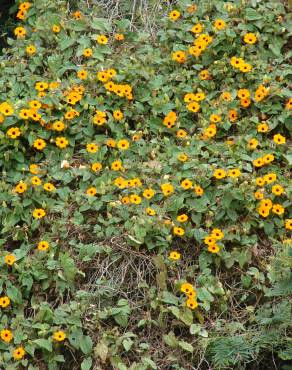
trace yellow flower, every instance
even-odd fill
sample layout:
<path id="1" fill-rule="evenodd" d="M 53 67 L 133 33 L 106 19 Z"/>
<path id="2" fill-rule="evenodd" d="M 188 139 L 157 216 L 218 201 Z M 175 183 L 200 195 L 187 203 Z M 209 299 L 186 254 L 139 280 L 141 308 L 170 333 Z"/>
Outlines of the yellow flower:
<path id="1" fill-rule="evenodd" d="M 215 244 L 216 240 L 216 238 L 214 236 L 210 235 L 206 236 L 204 239 L 204 243 L 207 245 L 211 245 Z"/>
<path id="2" fill-rule="evenodd" d="M 171 253 L 170 251 L 169 258 L 169 259 L 174 260 L 179 260 L 181 258 L 181 254 L 180 253 L 176 251 L 172 251 Z"/>
<path id="3" fill-rule="evenodd" d="M 14 29 L 14 33 L 17 38 L 24 38 L 26 34 L 26 29 L 23 27 L 17 27 Z"/>
<path id="4" fill-rule="evenodd" d="M 56 190 L 55 186 L 51 183 L 48 182 L 43 185 L 44 190 L 49 191 L 47 192 L 51 192 L 55 190 Z"/>
<path id="5" fill-rule="evenodd" d="M 37 186 L 41 185 L 42 182 L 40 178 L 36 176 L 33 176 L 31 179 L 32 186 L 33 185 Z"/>
<path id="6" fill-rule="evenodd" d="M 14 112 L 13 106 L 6 102 L 4 102 L 0 104 L 0 111 L 3 115 L 7 116 L 11 116 Z"/>
<path id="7" fill-rule="evenodd" d="M 130 200 L 128 196 L 124 196 L 124 198 L 123 196 L 121 200 L 122 204 L 129 204 Z"/>
<path id="8" fill-rule="evenodd" d="M 172 128 L 174 126 L 176 119 L 177 121 L 177 116 L 175 112 L 174 111 L 170 111 L 165 117 L 163 121 L 163 125 L 164 125 L 169 128 Z"/>
<path id="9" fill-rule="evenodd" d="M 153 189 L 149 188 L 147 190 L 146 188 L 143 192 L 143 197 L 147 198 L 145 199 L 150 199 L 155 195 L 155 191 Z"/>
<path id="10" fill-rule="evenodd" d="M 85 80 L 86 79 L 88 74 L 86 70 L 82 69 L 83 70 L 79 70 L 77 73 L 77 77 L 82 80 Z"/>
<path id="11" fill-rule="evenodd" d="M 36 47 L 33 45 L 28 45 L 26 48 L 26 53 L 30 55 L 32 55 L 36 53 Z"/>
<path id="12" fill-rule="evenodd" d="M 187 136 L 187 132 L 185 130 L 181 129 L 176 132 L 176 136 L 179 138 L 185 138 Z"/>
<path id="13" fill-rule="evenodd" d="M 210 75 L 208 70 L 202 70 L 199 74 L 199 79 L 204 80 L 206 80 L 210 78 Z"/>
<path id="14" fill-rule="evenodd" d="M 125 139 L 121 139 L 123 140 L 119 140 L 117 144 L 117 147 L 122 150 L 127 150 L 129 147 L 129 142 Z"/>
<path id="15" fill-rule="evenodd" d="M 256 35 L 253 33 L 246 33 L 244 36 L 244 42 L 248 44 L 252 44 L 256 43 L 257 39 Z"/>
<path id="16" fill-rule="evenodd" d="M 20 2 L 18 9 L 19 7 L 19 10 L 25 11 L 29 9 L 31 5 L 29 2 L 22 2 L 21 4 Z"/>
<path id="17" fill-rule="evenodd" d="M 95 196 L 97 193 L 97 189 L 95 187 L 91 187 L 86 190 L 86 194 L 90 196 Z"/>
<path id="18" fill-rule="evenodd" d="M 251 71 L 252 70 L 252 66 L 248 63 L 242 63 L 241 65 L 240 63 L 239 69 L 241 72 L 246 73 Z"/>
<path id="19" fill-rule="evenodd" d="M 130 201 L 132 204 L 136 204 L 136 205 L 140 204 L 142 200 L 141 197 L 136 194 L 131 194 L 130 197 Z"/>
<path id="20" fill-rule="evenodd" d="M 120 110 L 116 110 L 113 112 L 113 116 L 115 120 L 119 121 L 123 119 L 123 114 Z"/>
<path id="21" fill-rule="evenodd" d="M 280 134 L 277 134 L 273 136 L 273 140 L 276 144 L 281 145 L 286 143 L 286 138 Z"/>
<path id="22" fill-rule="evenodd" d="M 127 181 L 126 181 L 121 177 L 119 177 L 114 180 L 114 184 L 118 187 L 122 189 L 126 187 L 127 185 Z"/>
<path id="23" fill-rule="evenodd" d="M 262 200 L 261 199 L 260 206 L 260 207 L 270 210 L 272 208 L 273 204 L 271 200 L 272 199 L 266 198 Z"/>
<path id="24" fill-rule="evenodd" d="M 172 184 L 168 183 L 165 183 L 161 185 L 161 189 L 164 195 L 164 196 L 168 196 L 174 192 L 174 188 Z"/>
<path id="25" fill-rule="evenodd" d="M 33 144 L 34 148 L 36 148 L 36 149 L 41 151 L 42 150 L 46 147 L 46 142 L 42 139 L 36 139 Z"/>
<path id="26" fill-rule="evenodd" d="M 210 244 L 212 245 L 208 245 L 208 251 L 215 254 L 219 252 L 220 250 L 219 246 L 216 244 Z"/>
<path id="27" fill-rule="evenodd" d="M 258 159 L 257 157 L 254 161 L 253 159 L 253 165 L 256 167 L 262 167 L 264 164 L 264 162 L 262 158 L 260 156 Z"/>
<path id="28" fill-rule="evenodd" d="M 204 191 L 202 187 L 198 185 L 195 185 L 194 187 L 194 191 L 196 195 L 201 196 L 204 194 Z"/>
<path id="29" fill-rule="evenodd" d="M 10 127 L 12 128 L 8 129 L 7 134 L 7 136 L 11 138 L 12 139 L 17 139 L 17 136 L 18 138 L 21 134 L 21 132 L 19 128 L 15 127 Z"/>
<path id="30" fill-rule="evenodd" d="M 203 135 L 207 136 L 205 137 L 207 138 L 211 138 L 215 136 L 217 132 L 217 129 L 215 124 L 213 124 L 209 125 L 203 132 Z M 201 139 L 205 139 L 204 137 Z"/>
<path id="31" fill-rule="evenodd" d="M 195 12 L 197 9 L 197 5 L 193 4 L 191 6 L 190 4 L 187 8 L 187 12 L 191 14 Z"/>
<path id="32" fill-rule="evenodd" d="M 7 329 L 2 329 L 4 330 L 1 330 L 0 334 L 1 338 L 3 341 L 8 343 L 13 339 L 13 335 L 11 331 Z"/>
<path id="33" fill-rule="evenodd" d="M 267 154 L 263 156 L 262 159 L 264 164 L 268 164 L 274 161 L 274 159 L 275 159 L 273 154 Z"/>
<path id="34" fill-rule="evenodd" d="M 22 181 L 21 181 L 15 186 L 14 191 L 19 194 L 20 194 L 24 193 L 27 189 L 27 185 Z"/>
<path id="35" fill-rule="evenodd" d="M 221 95 L 222 100 L 226 101 L 228 102 L 232 100 L 232 97 L 230 93 L 228 92 L 223 92 Z"/>
<path id="36" fill-rule="evenodd" d="M 146 209 L 146 213 L 150 216 L 154 216 L 156 213 L 157 212 L 153 209 L 149 207 L 147 208 Z"/>
<path id="37" fill-rule="evenodd" d="M 220 115 L 214 114 L 213 113 L 210 117 L 210 121 L 213 123 L 216 123 L 221 122 L 222 119 Z"/>
<path id="38" fill-rule="evenodd" d="M 264 186 L 265 182 L 264 178 L 260 177 L 256 178 L 256 185 L 259 186 Z"/>
<path id="39" fill-rule="evenodd" d="M 290 98 L 286 101 L 285 108 L 287 110 L 291 110 L 292 108 L 292 98 Z"/>
<path id="40" fill-rule="evenodd" d="M 110 78 L 110 77 L 107 71 L 99 71 L 97 74 L 97 79 L 102 82 L 107 82 Z"/>
<path id="41" fill-rule="evenodd" d="M 87 48 L 83 51 L 83 56 L 88 58 L 92 56 L 93 53 L 92 50 L 93 49 Z"/>
<path id="42" fill-rule="evenodd" d="M 49 249 L 49 243 L 46 241 L 40 241 L 37 246 L 37 249 L 41 251 L 47 251 L 45 250 Z"/>
<path id="43" fill-rule="evenodd" d="M 240 176 L 241 175 L 241 171 L 240 170 L 236 168 L 237 169 L 232 169 L 228 171 L 228 176 L 232 178 L 236 178 Z"/>
<path id="44" fill-rule="evenodd" d="M 67 147 L 69 143 L 67 139 L 64 137 L 57 137 L 55 141 L 57 147 L 61 148 L 62 149 Z"/>
<path id="45" fill-rule="evenodd" d="M 183 51 L 177 51 L 172 54 L 172 60 L 177 61 L 175 62 L 181 63 L 181 64 L 186 62 L 186 53 Z"/>
<path id="46" fill-rule="evenodd" d="M 119 41 L 123 41 L 125 37 L 124 36 L 123 34 L 118 33 L 114 35 L 115 39 L 115 40 Z"/>
<path id="47" fill-rule="evenodd" d="M 121 170 L 123 168 L 122 166 L 122 162 L 119 160 L 112 162 L 111 167 L 112 170 L 117 171 Z"/>
<path id="48" fill-rule="evenodd" d="M 200 104 L 195 101 L 190 102 L 187 106 L 187 109 L 190 111 L 195 113 L 199 111 L 200 109 Z"/>
<path id="49" fill-rule="evenodd" d="M 49 86 L 48 83 L 44 82 L 36 82 L 35 87 L 36 90 L 39 91 L 43 91 L 47 89 L 48 89 Z"/>
<path id="50" fill-rule="evenodd" d="M 220 19 L 216 19 L 213 25 L 214 25 L 214 26 L 217 30 L 221 30 L 225 28 L 226 28 L 226 24 L 224 20 Z"/>
<path id="51" fill-rule="evenodd" d="M 259 215 L 265 218 L 267 218 L 269 216 L 270 212 L 271 211 L 267 208 L 263 207 L 259 207 L 258 211 Z"/>
<path id="52" fill-rule="evenodd" d="M 56 331 L 55 333 L 54 331 L 53 338 L 54 340 L 60 342 L 65 340 L 66 338 L 66 334 L 62 331 Z"/>
<path id="53" fill-rule="evenodd" d="M 284 193 L 284 189 L 281 185 L 277 184 L 273 186 L 272 189 L 272 193 L 277 196 L 279 196 L 283 194 Z"/>
<path id="54" fill-rule="evenodd" d="M 194 34 L 198 34 L 201 33 L 203 29 L 203 25 L 199 23 L 196 24 L 192 27 L 191 32 L 196 33 Z"/>
<path id="55" fill-rule="evenodd" d="M 98 162 L 96 162 L 92 164 L 91 167 L 91 168 L 93 172 L 97 172 L 101 170 L 102 168 L 102 164 Z"/>
<path id="56" fill-rule="evenodd" d="M 268 132 L 269 128 L 268 124 L 266 123 L 262 123 L 257 126 L 257 131 L 263 133 L 264 133 Z"/>
<path id="57" fill-rule="evenodd" d="M 50 90 L 54 90 L 58 88 L 60 86 L 60 82 L 56 81 L 54 81 L 49 84 L 49 88 Z"/>
<path id="58" fill-rule="evenodd" d="M 81 19 L 82 17 L 82 13 L 80 11 L 76 11 L 73 13 L 73 17 L 77 20 Z"/>
<path id="59" fill-rule="evenodd" d="M 59 121 L 55 121 L 53 124 L 52 129 L 58 132 L 60 132 L 64 130 L 65 128 L 65 123 L 64 125 L 63 121 L 57 120 Z"/>
<path id="60" fill-rule="evenodd" d="M 217 179 L 221 179 L 226 177 L 226 173 L 224 169 L 216 169 L 213 174 L 213 178 L 214 177 Z"/>
<path id="61" fill-rule="evenodd" d="M 182 223 L 186 222 L 188 220 L 188 216 L 185 214 L 180 214 L 182 215 L 178 215 L 176 219 L 178 219 L 176 220 Z"/>
<path id="62" fill-rule="evenodd" d="M 285 228 L 288 230 L 292 230 L 292 219 L 286 219 L 285 222 Z"/>
<path id="63" fill-rule="evenodd" d="M 179 11 L 175 10 L 174 10 L 170 12 L 168 16 L 171 20 L 176 21 L 179 17 L 180 19 L 181 13 Z"/>
<path id="64" fill-rule="evenodd" d="M 245 61 L 241 58 L 238 58 L 234 56 L 232 58 L 231 56 L 230 63 L 234 68 L 239 68 L 244 62 Z"/>
<path id="65" fill-rule="evenodd" d="M 272 208 L 272 212 L 278 215 L 282 215 L 284 213 L 285 209 L 282 205 L 278 204 L 274 204 Z"/>
<path id="66" fill-rule="evenodd" d="M 39 208 L 41 209 L 35 209 L 33 212 L 33 217 L 37 219 L 39 219 L 45 217 L 46 213 L 43 209 Z"/>
<path id="67" fill-rule="evenodd" d="M 87 152 L 91 153 L 95 153 L 97 152 L 99 148 L 97 144 L 93 143 L 88 143 L 86 146 L 86 148 Z"/>
<path id="68" fill-rule="evenodd" d="M 10 266 L 12 266 L 14 263 L 16 259 L 16 258 L 13 254 L 9 254 L 5 256 L 4 259 L 5 263 Z"/>
<path id="69" fill-rule="evenodd" d="M 239 89 L 237 92 L 237 94 L 238 98 L 242 99 L 246 99 L 250 97 L 250 93 L 248 89 Z"/>
<path id="70" fill-rule="evenodd" d="M 13 352 L 13 356 L 14 360 L 21 360 L 25 355 L 25 351 L 23 347 L 18 347 L 14 349 Z"/>
<path id="71" fill-rule="evenodd" d="M 192 298 L 188 298 L 186 302 L 187 307 L 193 310 L 197 308 L 198 307 L 198 303 L 197 300 L 196 300 Z"/>
<path id="72" fill-rule="evenodd" d="M 112 148 L 116 147 L 116 143 L 114 139 L 108 139 L 106 143 L 107 146 Z"/>
<path id="73" fill-rule="evenodd" d="M 28 120 L 30 117 L 31 111 L 28 109 L 21 109 L 19 113 L 19 117 L 25 120 Z"/>
<path id="74" fill-rule="evenodd" d="M 180 291 L 188 295 L 189 294 L 194 291 L 194 289 L 193 285 L 192 285 L 189 283 L 183 283 L 180 288 Z"/>
<path id="75" fill-rule="evenodd" d="M 108 42 L 108 38 L 104 35 L 99 35 L 97 38 L 97 42 L 102 45 L 106 45 Z"/>
<path id="76" fill-rule="evenodd" d="M 213 229 L 211 233 L 211 237 L 215 239 L 215 240 L 219 240 L 223 239 L 224 235 L 223 231 L 220 229 L 216 228 L 214 229 Z"/>
<path id="77" fill-rule="evenodd" d="M 60 26 L 55 24 L 52 26 L 52 29 L 53 33 L 59 33 L 60 31 Z"/>
<path id="78" fill-rule="evenodd" d="M 253 138 L 254 139 L 250 139 L 248 142 L 248 145 L 247 145 L 249 149 L 253 150 L 256 149 L 259 143 L 257 139 Z"/>
<path id="79" fill-rule="evenodd" d="M 263 191 L 256 191 L 254 194 L 255 199 L 260 200 L 262 200 L 264 198 L 264 194 Z"/>
<path id="80" fill-rule="evenodd" d="M 276 182 L 277 176 L 275 173 L 269 173 L 263 176 L 265 177 L 263 178 L 265 183 L 270 184 L 274 182 L 275 180 Z"/>
<path id="81" fill-rule="evenodd" d="M 184 153 L 180 153 L 177 158 L 178 158 L 179 161 L 184 162 L 188 160 L 188 156 Z"/>
<path id="82" fill-rule="evenodd" d="M 39 172 L 39 166 L 36 164 L 31 164 L 29 167 L 29 171 L 33 174 L 39 174 L 40 170 Z"/>
<path id="83" fill-rule="evenodd" d="M 193 184 L 191 180 L 187 179 L 184 180 L 180 183 L 182 184 L 180 184 L 183 189 L 187 190 L 191 188 L 192 188 Z"/>
<path id="84" fill-rule="evenodd" d="M 7 296 L 2 296 L 4 297 L 0 297 L 0 306 L 1 308 L 5 308 L 9 306 L 10 304 L 10 298 Z"/>

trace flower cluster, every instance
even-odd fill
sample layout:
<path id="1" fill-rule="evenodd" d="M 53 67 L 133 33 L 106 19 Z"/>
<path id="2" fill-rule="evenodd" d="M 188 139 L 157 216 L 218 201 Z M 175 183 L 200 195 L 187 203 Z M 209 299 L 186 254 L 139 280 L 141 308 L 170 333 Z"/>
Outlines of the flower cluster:
<path id="1" fill-rule="evenodd" d="M 157 285 L 149 289 L 154 308 L 166 305 L 169 312 L 184 312 L 183 321 L 201 317 L 200 310 L 209 315 L 210 303 L 217 297 L 221 309 L 229 300 L 220 273 L 238 262 L 243 278 L 246 266 L 254 265 L 253 248 L 265 248 L 262 239 L 280 242 L 291 237 L 291 186 L 288 179 L 291 156 L 287 150 L 290 143 L 289 124 L 292 101 L 283 73 L 282 51 L 271 40 L 272 29 L 254 21 L 253 11 L 219 0 L 207 15 L 204 5 L 177 3 L 177 8 L 162 17 L 154 42 L 146 34 L 132 31 L 133 24 L 127 19 L 113 21 L 112 25 L 105 18 L 96 18 L 88 6 L 71 12 L 64 1 L 48 0 L 48 9 L 43 9 L 41 0 L 20 2 L 16 17 L 19 23 L 10 42 L 9 58 L 3 62 L 5 72 L 1 78 L 3 89 L 0 93 L 1 183 L 1 200 L 0 219 L 3 225 L 0 256 L 4 278 L 0 296 L 1 338 L 8 361 L 33 361 L 34 354 L 42 351 L 44 360 L 58 365 L 51 349 L 54 342 L 56 353 L 80 351 L 86 356 L 90 353 L 92 340 L 83 333 L 91 331 L 90 323 L 81 324 L 89 305 L 89 293 L 81 290 L 75 279 L 88 279 L 87 265 L 98 253 L 115 263 L 120 259 L 95 243 L 103 244 L 115 237 L 124 238 L 134 255 L 159 254 Z M 124 311 L 111 307 L 116 297 L 102 287 L 99 299 L 105 299 L 94 314 L 100 324 L 112 314 L 118 325 L 126 327 Z M 276 28 L 280 40 L 282 25 L 278 24 Z M 104 274 L 97 284 L 107 284 Z M 68 347 L 58 343 L 68 340 Z"/>

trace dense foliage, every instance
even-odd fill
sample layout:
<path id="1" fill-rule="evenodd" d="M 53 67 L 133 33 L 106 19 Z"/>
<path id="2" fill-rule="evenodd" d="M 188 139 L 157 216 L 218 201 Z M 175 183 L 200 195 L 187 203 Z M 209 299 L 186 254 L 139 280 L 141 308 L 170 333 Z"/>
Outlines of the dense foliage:
<path id="1" fill-rule="evenodd" d="M 292 247 L 291 188 L 290 173 L 292 158 L 290 145 L 292 97 L 288 85 L 290 51 L 288 45 L 288 9 L 279 1 L 236 0 L 180 1 L 171 6 L 165 3 L 135 1 L 133 11 L 118 2 L 80 1 L 77 9 L 63 0 L 34 0 L 30 2 L 19 1 L 13 9 L 17 22 L 0 59 L 0 167 L 0 218 L 2 226 L 0 240 L 0 367 L 4 369 L 121 369 L 251 369 L 290 368 L 284 364 L 292 358 L 291 339 Z"/>

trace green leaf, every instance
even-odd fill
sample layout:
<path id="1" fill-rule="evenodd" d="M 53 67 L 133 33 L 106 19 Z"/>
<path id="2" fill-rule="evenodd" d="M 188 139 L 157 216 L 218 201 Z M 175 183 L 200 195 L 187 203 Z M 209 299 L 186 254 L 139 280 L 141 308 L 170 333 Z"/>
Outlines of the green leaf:
<path id="1" fill-rule="evenodd" d="M 193 346 L 189 343 L 184 341 L 179 341 L 179 347 L 180 347 L 184 350 L 188 352 L 191 352 L 191 354 L 194 350 Z"/>
<path id="2" fill-rule="evenodd" d="M 246 19 L 251 21 L 256 20 L 262 19 L 262 15 L 255 10 L 251 8 L 246 8 L 245 11 L 245 17 Z"/>
<path id="3" fill-rule="evenodd" d="M 64 38 L 64 39 L 60 41 L 59 46 L 60 46 L 60 50 L 64 51 L 66 49 L 73 45 L 74 45 L 75 41 L 73 38 L 69 38 L 68 37 Z"/>
<path id="4" fill-rule="evenodd" d="M 90 370 L 92 366 L 92 361 L 91 357 L 87 357 L 89 358 L 84 359 L 81 364 L 81 370 Z"/>
<path id="5" fill-rule="evenodd" d="M 109 349 L 107 345 L 104 341 L 101 341 L 95 346 L 94 351 L 95 355 L 99 357 L 101 359 L 102 363 L 105 363 L 108 356 Z"/>
<path id="6" fill-rule="evenodd" d="M 197 324 L 192 324 L 190 327 L 190 334 L 194 335 L 200 332 L 201 328 L 201 325 Z"/>
<path id="7" fill-rule="evenodd" d="M 107 19 L 105 18 L 93 18 L 90 24 L 93 29 L 101 31 L 110 31 L 110 25 Z"/>
<path id="8" fill-rule="evenodd" d="M 129 338 L 125 338 L 127 339 L 124 339 L 122 343 L 126 351 L 129 351 L 131 348 L 134 342 Z"/>
<path id="9" fill-rule="evenodd" d="M 63 269 L 64 271 L 64 275 L 69 281 L 73 281 L 77 272 L 77 269 L 73 260 L 68 253 L 63 253 L 65 254 L 60 254 L 59 261 L 60 261 L 60 265 Z"/>
<path id="10" fill-rule="evenodd" d="M 93 345 L 93 344 L 92 340 L 90 336 L 83 336 L 80 340 L 80 348 L 84 354 L 88 354 L 92 351 Z"/>
<path id="11" fill-rule="evenodd" d="M 168 333 L 167 335 L 163 335 L 163 339 L 166 344 L 172 348 L 176 348 L 178 346 L 179 342 L 175 336 L 173 332 Z"/>
<path id="12" fill-rule="evenodd" d="M 11 300 L 12 301 L 18 304 L 21 304 L 22 302 L 22 296 L 21 291 L 14 286 L 11 286 L 7 288 L 7 295 Z"/>
<path id="13" fill-rule="evenodd" d="M 34 343 L 39 347 L 45 349 L 50 352 L 52 352 L 52 344 L 51 340 L 45 339 L 37 339 L 32 341 Z"/>

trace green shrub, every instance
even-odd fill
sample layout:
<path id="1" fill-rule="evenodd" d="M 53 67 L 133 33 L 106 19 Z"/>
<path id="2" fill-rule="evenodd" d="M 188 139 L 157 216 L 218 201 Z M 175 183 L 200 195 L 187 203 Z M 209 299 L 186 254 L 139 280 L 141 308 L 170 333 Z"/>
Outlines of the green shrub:
<path id="1" fill-rule="evenodd" d="M 0 164 L 1 168 L 0 307 L 0 366 L 5 369 L 132 369 L 226 369 L 271 368 L 272 361 L 283 367 L 291 358 L 291 230 L 290 131 L 291 92 L 288 87 L 289 61 L 287 8 L 277 1 L 210 0 L 199 3 L 182 0 L 173 5 L 162 1 L 128 2 L 35 0 L 30 3 L 17 1 L 17 24 L 0 59 Z"/>

